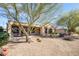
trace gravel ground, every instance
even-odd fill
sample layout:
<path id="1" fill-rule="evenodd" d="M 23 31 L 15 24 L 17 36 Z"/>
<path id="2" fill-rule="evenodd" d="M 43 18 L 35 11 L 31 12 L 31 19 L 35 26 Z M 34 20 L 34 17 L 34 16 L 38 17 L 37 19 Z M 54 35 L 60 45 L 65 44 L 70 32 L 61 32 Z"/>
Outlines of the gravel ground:
<path id="1" fill-rule="evenodd" d="M 21 40 L 24 42 L 13 43 L 9 43 L 3 47 L 7 47 L 8 49 L 8 55 L 6 56 L 79 56 L 79 40 L 75 40 L 74 38 L 74 41 L 69 41 L 63 40 L 60 38 L 46 38 L 42 37 L 44 38 L 37 36 L 30 36 L 30 37 L 32 41 L 30 43 L 26 43 L 25 40 L 25 38 L 21 38 Z M 42 42 L 37 42 L 36 38 L 37 39 L 38 37 L 41 41 Z"/>

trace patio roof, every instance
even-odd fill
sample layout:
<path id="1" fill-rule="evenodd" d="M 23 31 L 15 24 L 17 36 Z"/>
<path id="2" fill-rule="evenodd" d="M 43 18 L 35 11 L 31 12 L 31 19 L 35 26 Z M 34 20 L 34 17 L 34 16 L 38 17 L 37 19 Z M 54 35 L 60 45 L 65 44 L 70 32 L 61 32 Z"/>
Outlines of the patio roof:
<path id="1" fill-rule="evenodd" d="M 15 25 L 19 26 L 19 23 L 16 21 L 9 21 L 9 23 L 7 24 Z M 19 22 L 22 23 L 20 24 L 24 26 L 28 26 L 28 24 L 23 22 Z M 42 27 L 41 26 L 37 24 L 33 24 L 32 26 L 38 27 Z"/>

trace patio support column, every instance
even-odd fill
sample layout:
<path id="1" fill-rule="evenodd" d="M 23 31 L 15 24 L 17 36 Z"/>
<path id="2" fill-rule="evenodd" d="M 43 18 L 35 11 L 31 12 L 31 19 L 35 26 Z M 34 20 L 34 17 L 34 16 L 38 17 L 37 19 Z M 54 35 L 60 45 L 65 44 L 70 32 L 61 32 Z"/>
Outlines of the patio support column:
<path id="1" fill-rule="evenodd" d="M 21 36 L 21 30 L 19 30 L 19 36 Z"/>
<path id="2" fill-rule="evenodd" d="M 47 28 L 47 36 L 49 36 L 49 28 Z"/>
<path id="3" fill-rule="evenodd" d="M 41 35 L 44 36 L 45 36 L 45 30 L 43 26 L 41 29 Z"/>
<path id="4" fill-rule="evenodd" d="M 12 31 L 11 33 L 12 29 L 11 24 L 9 22 L 8 27 L 9 39 L 10 41 L 12 38 Z"/>

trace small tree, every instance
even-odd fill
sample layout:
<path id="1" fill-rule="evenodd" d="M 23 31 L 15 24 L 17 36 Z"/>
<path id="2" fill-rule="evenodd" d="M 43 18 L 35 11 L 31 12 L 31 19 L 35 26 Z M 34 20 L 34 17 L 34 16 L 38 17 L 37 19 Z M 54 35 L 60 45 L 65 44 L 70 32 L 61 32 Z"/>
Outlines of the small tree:
<path id="1" fill-rule="evenodd" d="M 75 27 L 79 26 L 79 11 L 73 11 L 71 12 L 70 12 L 66 15 L 62 16 L 58 21 L 58 23 L 57 21 L 58 25 L 64 26 L 67 27 L 68 30 L 66 31 L 70 34 L 72 33 L 70 32 L 75 32 Z"/>

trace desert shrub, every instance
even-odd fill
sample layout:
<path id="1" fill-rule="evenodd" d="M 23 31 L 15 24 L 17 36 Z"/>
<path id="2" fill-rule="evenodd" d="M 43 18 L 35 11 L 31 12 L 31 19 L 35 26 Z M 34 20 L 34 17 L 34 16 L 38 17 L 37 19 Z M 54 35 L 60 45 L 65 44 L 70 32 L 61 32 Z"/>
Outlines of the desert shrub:
<path id="1" fill-rule="evenodd" d="M 0 27 L 0 47 L 6 44 L 7 44 L 9 36 L 9 34 L 8 33 L 3 31 L 3 28 Z"/>
<path id="2" fill-rule="evenodd" d="M 75 32 L 79 34 L 79 27 L 76 27 L 75 30 Z"/>

